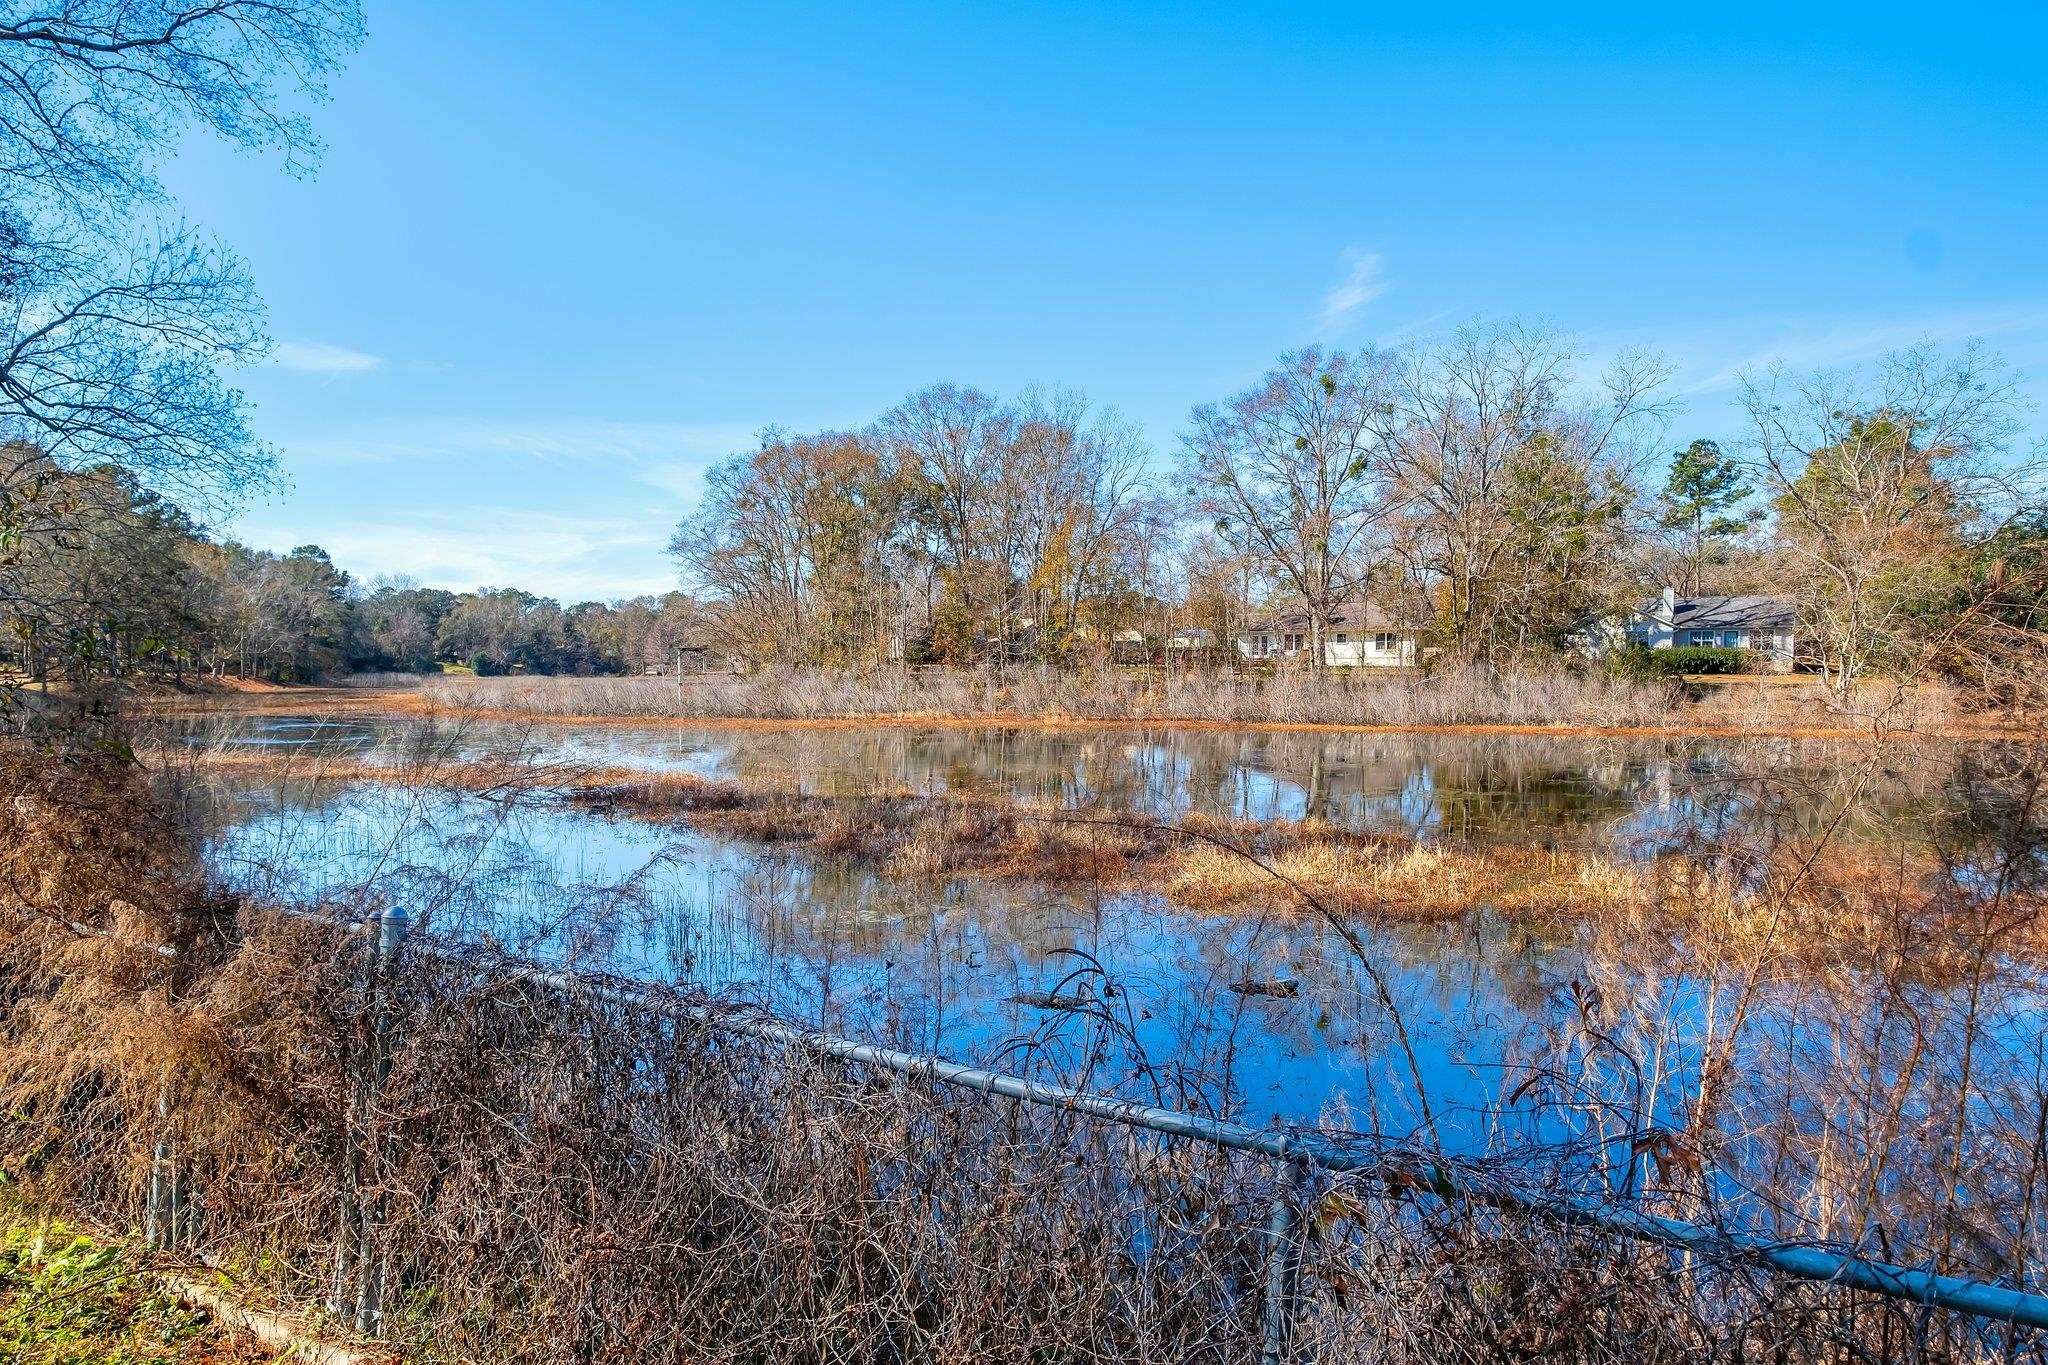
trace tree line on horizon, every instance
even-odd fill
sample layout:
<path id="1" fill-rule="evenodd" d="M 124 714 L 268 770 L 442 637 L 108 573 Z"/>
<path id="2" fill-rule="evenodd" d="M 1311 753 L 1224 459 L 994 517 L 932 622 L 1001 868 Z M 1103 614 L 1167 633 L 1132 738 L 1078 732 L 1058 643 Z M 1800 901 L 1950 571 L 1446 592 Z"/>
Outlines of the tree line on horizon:
<path id="1" fill-rule="evenodd" d="M 695 600 L 681 592 L 567 606 L 513 587 L 454 593 L 398 578 L 359 584 L 315 544 L 280 554 L 208 537 L 179 507 L 113 466 L 67 471 L 30 446 L 0 446 L 0 485 L 45 511 L 36 535 L 13 555 L 0 554 L 0 583 L 11 627 L 0 660 L 30 683 L 147 677 L 174 680 L 227 675 L 280 682 L 310 682 L 361 672 L 434 672 L 451 663 L 482 675 L 518 672 L 597 674 L 672 667 L 702 629 Z"/>
<path id="2" fill-rule="evenodd" d="M 1629 357 L 1592 385 L 1579 382 L 1569 347 L 1542 331 L 1507 325 L 1468 329 L 1441 346 L 1400 352 L 1296 350 L 1241 393 L 1192 410 L 1171 473 L 1162 477 L 1135 426 L 1071 391 L 1031 391 L 1011 401 L 949 383 L 921 390 L 860 431 L 764 432 L 756 448 L 718 464 L 670 545 L 691 591 L 570 607 L 511 586 L 456 593 L 391 579 L 359 584 L 311 544 L 281 555 L 210 538 L 169 495 L 114 462 L 75 467 L 22 440 L 0 446 L 0 496 L 22 516 L 0 544 L 0 600 L 9 618 L 0 663 L 28 681 L 218 674 L 303 683 L 358 672 L 625 673 L 713 656 L 764 667 L 1107 662 L 1118 639 L 1193 630 L 1225 643 L 1275 610 L 1302 620 L 1312 663 L 1339 607 L 1364 598 L 1423 637 L 1435 658 L 1493 666 L 1577 657 L 1589 624 L 1638 606 L 1659 588 L 1788 596 L 1832 681 L 1926 662 L 1970 676 L 2031 640 L 2041 625 L 2048 525 L 2033 497 L 2034 458 L 2021 448 L 2017 380 L 1981 351 L 1898 353 L 1865 375 L 1752 378 L 1742 396 L 1753 429 L 1737 450 L 1699 438 L 1671 452 L 1655 362 Z"/>
<path id="3" fill-rule="evenodd" d="M 1729 443 L 1701 438 L 1671 450 L 1669 371 L 1650 354 L 1625 355 L 1589 378 L 1567 341 L 1534 326 L 1472 324 L 1434 345 L 1293 350 L 1244 391 L 1191 410 L 1169 475 L 1160 475 L 1133 427 L 1075 393 L 1030 391 L 1012 401 L 949 383 L 920 390 L 861 430 L 764 434 L 757 448 L 720 464 L 671 544 L 719 645 L 756 663 L 859 665 L 894 659 L 960 665 L 1023 659 L 1058 665 L 1105 658 L 1121 632 L 1158 640 L 1182 628 L 1229 640 L 1274 611 L 1296 615 L 1315 666 L 1339 608 L 1364 599 L 1420 635 L 1434 658 L 1483 665 L 1580 657 L 1588 626 L 1637 608 L 1666 584 L 1684 593 L 1761 593 L 1793 599 L 1813 655 L 1839 688 L 1867 672 L 1928 663 L 1970 673 L 2038 630 L 2045 551 L 2036 451 L 2023 447 L 2018 378 L 1981 348 L 1903 350 L 1860 372 L 1750 375 L 1742 384 L 1746 431 Z"/>

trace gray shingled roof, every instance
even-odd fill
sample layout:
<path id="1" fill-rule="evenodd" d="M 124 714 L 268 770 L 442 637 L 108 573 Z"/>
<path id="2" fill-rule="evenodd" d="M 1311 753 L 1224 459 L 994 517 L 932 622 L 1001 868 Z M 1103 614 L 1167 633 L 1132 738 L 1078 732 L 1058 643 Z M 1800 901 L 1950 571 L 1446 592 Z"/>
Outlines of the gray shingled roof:
<path id="1" fill-rule="evenodd" d="M 1671 624 L 1674 629 L 1744 628 L 1751 629 L 1774 629 L 1793 626 L 1797 613 L 1796 603 L 1790 598 L 1760 595 L 1725 595 L 1678 599 Z M 1660 598 L 1641 607 L 1642 616 L 1660 620 L 1663 604 Z"/>
<path id="2" fill-rule="evenodd" d="M 1400 623 L 1376 603 L 1351 601 L 1333 607 L 1329 626 L 1331 630 L 1370 632 L 1411 632 L 1414 627 Z M 1304 609 L 1294 608 L 1276 612 L 1249 622 L 1247 629 L 1250 633 L 1306 632 L 1310 629 L 1309 615 Z"/>

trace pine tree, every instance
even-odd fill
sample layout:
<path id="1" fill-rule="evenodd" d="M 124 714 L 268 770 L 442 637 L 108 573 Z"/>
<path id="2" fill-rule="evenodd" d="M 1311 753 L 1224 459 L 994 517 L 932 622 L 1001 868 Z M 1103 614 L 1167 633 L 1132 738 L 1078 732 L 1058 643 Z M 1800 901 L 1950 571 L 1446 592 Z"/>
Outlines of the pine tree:
<path id="1" fill-rule="evenodd" d="M 1715 441 L 1700 439 L 1674 454 L 1670 474 L 1660 500 L 1659 525 L 1681 536 L 1681 551 L 1685 568 L 1683 587 L 1692 594 L 1700 593 L 1704 565 L 1725 551 L 1727 543 L 1750 527 L 1751 519 L 1728 514 L 1756 491 L 1744 479 L 1742 468 L 1734 458 L 1723 455 Z"/>

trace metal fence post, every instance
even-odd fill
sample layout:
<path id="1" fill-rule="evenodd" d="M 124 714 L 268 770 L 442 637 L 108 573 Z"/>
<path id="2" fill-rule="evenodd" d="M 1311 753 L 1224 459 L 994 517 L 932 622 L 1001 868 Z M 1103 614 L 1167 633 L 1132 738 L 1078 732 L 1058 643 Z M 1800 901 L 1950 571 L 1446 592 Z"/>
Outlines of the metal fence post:
<path id="1" fill-rule="evenodd" d="M 359 1335 L 373 1335 L 382 1320 L 383 1262 L 377 1236 L 386 1212 L 385 1195 L 366 1205 L 360 1195 L 372 1129 L 372 1108 L 391 1065 L 391 1018 L 389 985 L 409 929 L 407 912 L 394 905 L 381 915 L 365 973 L 370 1010 L 368 1048 L 345 1061 L 349 1079 L 343 1121 L 340 1191 L 334 1266 L 328 1307 L 337 1319 L 352 1323 Z"/>
<path id="2" fill-rule="evenodd" d="M 341 1062 L 345 1087 L 340 1125 L 335 1253 L 328 1306 L 336 1321 L 352 1321 L 356 1299 L 356 1240 L 361 1220 L 359 1205 L 361 1112 L 366 1090 L 354 1031 L 344 1034 Z"/>
<path id="3" fill-rule="evenodd" d="M 409 919 L 402 907 L 392 906 L 380 917 L 372 971 L 372 1033 L 364 1107 L 366 1144 L 375 1140 L 374 1112 L 391 1069 L 392 1045 L 391 987 L 409 928 Z M 386 1259 L 381 1233 L 388 1214 L 388 1192 L 380 1190 L 375 1199 L 362 1208 L 362 1221 L 358 1241 L 360 1263 L 359 1290 L 355 1308 L 355 1327 L 359 1336 L 376 1336 L 382 1325 Z"/>
<path id="4" fill-rule="evenodd" d="M 157 1107 L 159 1134 L 153 1146 L 148 1180 L 145 1225 L 145 1244 L 152 1249 L 161 1249 L 175 1244 L 176 1228 L 172 1207 L 173 1189 L 173 1153 L 168 1131 L 170 1110 L 169 1090 L 167 1085 L 160 1092 Z"/>
<path id="5" fill-rule="evenodd" d="M 1266 1252 L 1265 1289 L 1262 1316 L 1263 1338 L 1260 1365 L 1283 1365 L 1288 1357 L 1298 1310 L 1299 1282 L 1306 1229 L 1303 1205 L 1313 1176 L 1310 1162 L 1298 1159 L 1283 1159 L 1276 1170 L 1277 1183 L 1265 1231 Z"/>

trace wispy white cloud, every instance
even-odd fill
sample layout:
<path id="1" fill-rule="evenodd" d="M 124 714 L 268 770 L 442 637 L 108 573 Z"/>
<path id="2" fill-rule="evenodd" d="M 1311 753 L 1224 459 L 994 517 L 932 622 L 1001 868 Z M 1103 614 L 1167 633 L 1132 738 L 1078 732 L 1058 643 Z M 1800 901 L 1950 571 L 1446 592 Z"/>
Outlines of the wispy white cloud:
<path id="1" fill-rule="evenodd" d="M 284 368 L 304 373 L 321 374 L 356 374 L 375 370 L 384 363 L 380 357 L 337 345 L 317 342 L 285 341 L 277 344 L 272 352 L 275 362 Z"/>
<path id="2" fill-rule="evenodd" d="M 610 599 L 672 589 L 678 580 L 665 552 L 673 527 L 701 496 L 704 473 L 719 459 L 754 446 L 756 424 L 573 419 L 475 420 L 442 417 L 277 437 L 288 476 L 362 492 L 316 504 L 293 498 L 271 512 L 246 516 L 224 532 L 268 549 L 317 542 L 362 581 L 395 573 L 453 591 L 508 584 L 570 601 Z M 416 507 L 370 490 L 430 488 L 438 500 L 451 480 L 479 489 L 496 503 L 480 507 L 419 499 Z"/>
<path id="3" fill-rule="evenodd" d="M 1901 348 L 1925 342 L 1947 346 L 1981 338 L 2007 351 L 2011 360 L 2034 360 L 2038 342 L 2048 346 L 2048 303 L 2034 302 L 1898 316 L 1824 320 L 1797 317 L 1716 319 L 1597 333 L 1583 338 L 1594 358 L 1647 344 L 1664 354 L 1675 368 L 1674 388 L 1681 397 L 1703 398 L 1732 393 L 1744 375 L 1780 364 L 1796 371 L 1856 365 Z"/>
<path id="4" fill-rule="evenodd" d="M 1366 306 L 1386 292 L 1389 284 L 1384 275 L 1384 260 L 1380 254 L 1354 247 L 1346 250 L 1339 258 L 1344 274 L 1325 295 L 1315 321 L 1318 332 L 1327 335 L 1341 332 L 1355 325 Z"/>
<path id="5" fill-rule="evenodd" d="M 1977 339 L 1989 340 L 2048 329 L 2048 306 L 1965 310 L 1896 320 L 1817 327 L 1793 325 L 1749 354 L 1738 356 L 1687 385 L 1685 392 L 1710 393 L 1735 386 L 1745 372 L 1780 364 L 1793 368 L 1824 368 L 1869 360 L 1887 352 L 1925 342 L 1947 346 Z"/>
<path id="6" fill-rule="evenodd" d="M 380 575 L 405 575 L 426 586 L 462 591 L 488 586 L 514 586 L 556 597 L 565 603 L 595 599 L 606 600 L 668 590 L 677 585 L 673 572 L 654 569 L 667 542 L 668 524 L 653 517 L 570 515 L 500 505 L 442 510 L 425 509 L 334 525 L 315 526 L 284 518 L 234 527 L 235 535 L 261 547 L 281 549 L 310 541 L 321 544 L 339 565 L 365 581 Z"/>
<path id="7" fill-rule="evenodd" d="M 560 421 L 479 425 L 450 432 L 449 438 L 458 450 L 524 456 L 555 461 L 642 464 L 688 456 L 701 457 L 721 455 L 752 443 L 753 427 L 734 424 L 706 424 L 570 420 Z"/>
<path id="8" fill-rule="evenodd" d="M 1453 308 L 1436 310 L 1377 334 L 1376 339 L 1380 344 L 1389 347 L 1398 346 L 1406 342 L 1430 338 L 1442 329 L 1442 325 L 1462 316 L 1460 310 Z"/>
<path id="9" fill-rule="evenodd" d="M 719 456 L 685 457 L 644 462 L 635 470 L 635 477 L 642 483 L 662 491 L 683 504 L 692 504 L 702 495 L 705 474 Z"/>
<path id="10" fill-rule="evenodd" d="M 716 459 L 751 446 L 755 427 L 743 424 L 552 420 L 525 422 L 474 422 L 440 419 L 408 423 L 401 429 L 384 428 L 281 442 L 292 460 L 337 464 L 375 464 L 491 458 L 524 458 L 549 463 L 598 465 L 678 495 L 694 496 L 703 469 Z"/>

